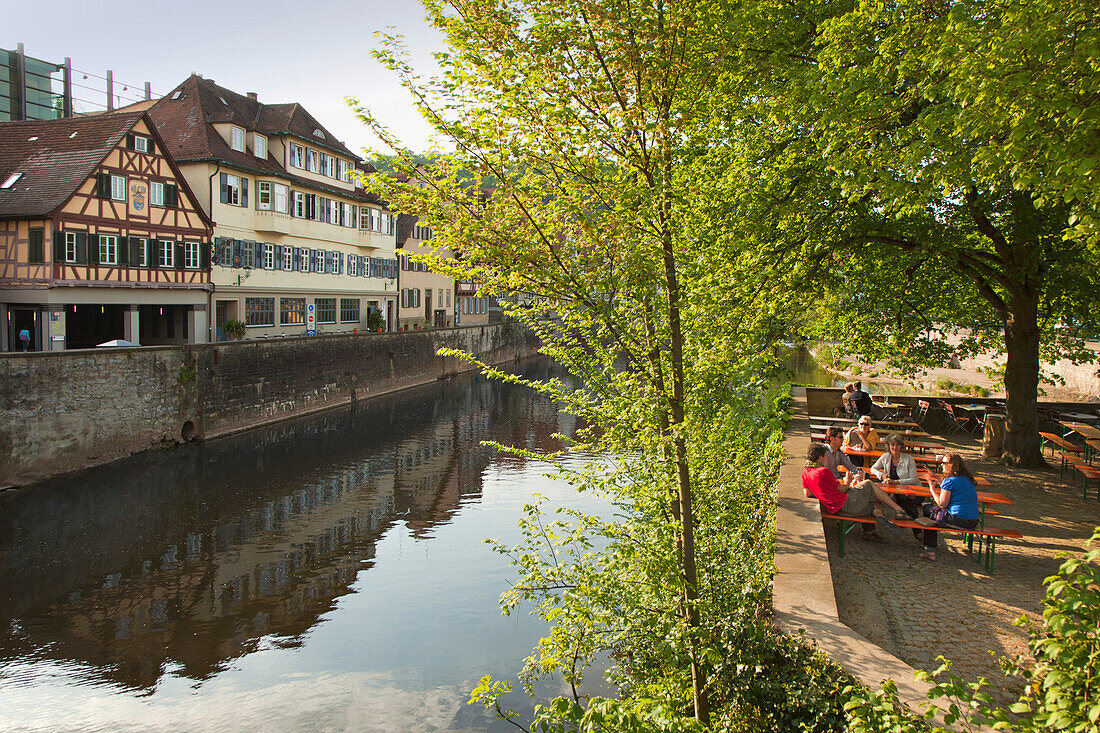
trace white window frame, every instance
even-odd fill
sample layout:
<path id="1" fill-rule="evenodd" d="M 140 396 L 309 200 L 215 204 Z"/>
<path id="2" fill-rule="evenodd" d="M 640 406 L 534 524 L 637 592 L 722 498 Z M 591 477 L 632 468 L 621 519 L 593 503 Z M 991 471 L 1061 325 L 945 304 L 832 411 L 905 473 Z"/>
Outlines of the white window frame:
<path id="1" fill-rule="evenodd" d="M 140 243 L 140 253 L 138 266 L 147 267 L 148 263 L 147 238 L 132 238 L 130 244 L 132 250 L 135 239 Z"/>
<path id="2" fill-rule="evenodd" d="M 275 182 L 272 182 L 272 210 L 285 214 L 290 212 L 289 193 L 289 186 Z"/>
<path id="3" fill-rule="evenodd" d="M 257 180 L 256 184 L 257 188 L 256 194 L 257 202 L 257 210 L 268 211 L 272 210 L 272 181 Z"/>
<path id="4" fill-rule="evenodd" d="M 184 242 L 184 265 L 185 269 L 192 269 L 197 270 L 200 266 L 200 243 L 196 242 Z"/>
<path id="5" fill-rule="evenodd" d="M 240 206 L 241 192 L 241 177 L 233 174 L 226 174 L 227 201 L 226 205 Z"/>
<path id="6" fill-rule="evenodd" d="M 240 152 L 245 152 L 245 132 L 243 128 L 232 126 L 231 128 L 230 141 L 230 147 L 234 150 Z"/>
<path id="7" fill-rule="evenodd" d="M 289 271 L 293 270 L 295 248 L 288 246 L 284 246 L 283 251 L 283 271 Z"/>
<path id="8" fill-rule="evenodd" d="M 175 252 L 175 243 L 170 240 L 158 240 L 158 266 L 162 268 L 171 268 L 175 266 L 174 256 Z"/>
<path id="9" fill-rule="evenodd" d="M 98 237 L 98 262 L 102 265 L 118 265 L 118 235 L 99 234 Z"/>
<path id="10" fill-rule="evenodd" d="M 74 232 L 65 232 L 65 263 L 76 263 L 77 257 L 77 234 Z"/>
<path id="11" fill-rule="evenodd" d="M 304 146 L 291 142 L 289 145 L 289 166 L 301 169 L 304 169 L 305 165 Z"/>
<path id="12" fill-rule="evenodd" d="M 126 193 L 127 179 L 125 176 L 120 176 L 111 174 L 111 199 L 117 201 L 127 201 Z"/>
<path id="13" fill-rule="evenodd" d="M 134 133 L 134 150 L 137 152 L 145 153 L 147 154 L 151 152 L 152 146 L 152 142 L 150 137 Z"/>
<path id="14" fill-rule="evenodd" d="M 263 265 L 263 269 L 271 270 L 275 269 L 275 245 L 271 243 L 265 243 L 264 248 Z"/>
<path id="15" fill-rule="evenodd" d="M 305 157 L 305 162 L 306 164 L 305 168 L 307 171 L 317 173 L 319 169 L 318 155 L 318 151 L 311 148 L 306 148 Z"/>
<path id="16" fill-rule="evenodd" d="M 149 204 L 153 206 L 164 207 L 164 202 L 165 184 L 162 182 L 151 181 L 149 187 Z"/>
<path id="17" fill-rule="evenodd" d="M 342 223 L 340 202 L 335 199 L 329 199 L 328 201 L 329 217 L 328 219 L 330 223 L 341 225 Z"/>
<path id="18" fill-rule="evenodd" d="M 347 259 L 346 274 L 350 276 L 358 276 L 358 259 L 356 256 L 348 254 Z"/>
<path id="19" fill-rule="evenodd" d="M 265 161 L 268 157 L 267 150 L 267 138 L 264 136 L 257 133 L 253 133 L 253 150 L 254 156 Z"/>

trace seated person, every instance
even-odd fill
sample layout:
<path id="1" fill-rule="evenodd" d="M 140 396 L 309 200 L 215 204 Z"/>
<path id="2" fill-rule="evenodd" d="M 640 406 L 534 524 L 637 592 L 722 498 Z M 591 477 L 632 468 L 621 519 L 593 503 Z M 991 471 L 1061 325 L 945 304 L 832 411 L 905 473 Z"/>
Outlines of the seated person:
<path id="1" fill-rule="evenodd" d="M 817 498 L 824 513 L 845 516 L 867 516 L 874 513 L 877 525 L 895 533 L 900 533 L 900 529 L 883 516 L 879 503 L 889 506 L 898 518 L 908 518 L 904 511 L 870 481 L 863 481 L 851 486 L 857 480 L 854 472 L 850 474 L 845 484 L 840 484 L 825 463 L 828 448 L 824 443 L 811 443 L 807 458 L 807 467 L 803 469 L 802 478 L 806 498 Z M 876 541 L 882 540 L 872 526 L 868 524 L 863 526 L 864 538 Z"/>
<path id="2" fill-rule="evenodd" d="M 847 383 L 844 388 L 844 392 L 841 397 L 844 413 L 848 415 L 855 415 L 855 406 L 851 403 L 850 398 L 855 389 L 853 383 Z"/>
<path id="3" fill-rule="evenodd" d="M 874 464 L 870 470 L 872 474 L 881 480 L 910 485 L 920 485 L 921 481 L 918 476 L 916 462 L 913 457 L 904 451 L 905 447 L 904 439 L 898 434 L 889 434 L 885 442 L 887 450 Z M 904 496 L 896 496 L 896 502 L 905 509 L 911 518 L 919 517 L 921 501 L 918 497 Z"/>
<path id="4" fill-rule="evenodd" d="M 860 468 L 856 466 L 850 457 L 841 450 L 844 439 L 844 429 L 834 425 L 827 428 L 825 445 L 828 449 L 825 464 L 839 480 L 842 476 L 839 469 L 842 465 L 850 476 L 860 472 Z"/>
<path id="5" fill-rule="evenodd" d="M 856 427 L 849 430 L 845 439 L 845 446 L 857 450 L 875 450 L 880 442 L 879 436 L 872 426 L 872 421 L 870 417 L 865 415 L 860 418 Z M 859 458 L 860 464 L 864 466 L 870 465 L 870 461 Z"/>
<path id="6" fill-rule="evenodd" d="M 862 384 L 859 380 L 854 383 L 854 390 L 849 397 L 849 401 L 854 405 L 857 413 L 862 416 L 864 415 L 871 416 L 873 408 L 873 402 L 870 395 L 862 389 Z"/>
<path id="7" fill-rule="evenodd" d="M 953 526 L 965 529 L 972 529 L 977 526 L 980 517 L 976 488 L 973 476 L 965 465 L 960 455 L 956 453 L 949 453 L 942 456 L 943 477 L 937 490 L 930 478 L 928 484 L 933 502 L 924 506 L 925 516 L 929 517 L 937 527 Z M 936 560 L 938 531 L 923 530 L 923 551 L 918 553 L 918 557 L 932 561 Z"/>

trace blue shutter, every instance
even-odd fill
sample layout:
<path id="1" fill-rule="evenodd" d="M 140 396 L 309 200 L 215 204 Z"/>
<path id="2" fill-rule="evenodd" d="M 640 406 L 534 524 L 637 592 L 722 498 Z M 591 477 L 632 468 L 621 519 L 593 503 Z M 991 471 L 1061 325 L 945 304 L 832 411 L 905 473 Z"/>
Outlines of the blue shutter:
<path id="1" fill-rule="evenodd" d="M 220 176 L 220 202 L 224 204 L 228 202 L 229 198 L 228 191 L 227 173 L 221 171 Z"/>
<path id="2" fill-rule="evenodd" d="M 241 185 L 241 196 L 240 205 L 247 208 L 248 204 L 248 179 L 242 176 L 240 179 Z"/>

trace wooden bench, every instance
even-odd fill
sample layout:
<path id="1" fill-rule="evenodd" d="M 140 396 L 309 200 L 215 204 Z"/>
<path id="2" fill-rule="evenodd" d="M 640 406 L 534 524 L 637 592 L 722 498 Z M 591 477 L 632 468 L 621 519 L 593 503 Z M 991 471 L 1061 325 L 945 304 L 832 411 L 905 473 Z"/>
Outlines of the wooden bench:
<path id="1" fill-rule="evenodd" d="M 1084 449 L 1052 433 L 1046 432 L 1040 432 L 1041 439 L 1041 449 L 1046 448 L 1048 444 L 1051 446 L 1051 456 L 1054 457 L 1055 447 L 1060 448 L 1062 451 L 1074 454 L 1083 454 Z M 1066 462 L 1064 459 L 1061 464 L 1060 475 L 1062 475 L 1066 466 Z"/>
<path id="2" fill-rule="evenodd" d="M 842 524 L 838 525 L 838 547 L 840 556 L 844 558 L 845 552 L 845 539 L 858 523 L 877 525 L 877 520 L 874 515 L 853 516 L 849 516 L 821 513 L 822 519 L 832 519 L 837 520 L 842 523 L 846 522 L 851 524 Z"/>
<path id="3" fill-rule="evenodd" d="M 979 547 L 976 560 L 981 563 L 984 549 L 986 571 L 992 576 L 996 544 L 996 539 L 1022 539 L 1023 535 L 1018 530 L 979 527 L 968 529 L 953 527 L 926 526 L 912 520 L 892 520 L 893 524 L 902 528 L 937 531 L 952 532 L 967 535 L 969 540 L 977 536 Z M 838 527 L 838 547 L 840 556 L 845 557 L 845 536 L 858 524 L 877 524 L 877 519 L 872 515 L 858 516 L 847 516 L 821 513 L 822 519 L 832 519 L 842 523 Z M 968 544 L 968 553 L 972 545 Z"/>
<path id="4" fill-rule="evenodd" d="M 950 526 L 926 526 L 911 520 L 895 520 L 895 524 L 900 527 L 915 529 L 957 533 L 977 537 L 979 541 L 978 547 L 977 561 L 982 561 L 983 543 L 986 547 L 985 558 L 985 565 L 987 572 L 992 575 L 993 571 L 996 542 L 997 538 L 1006 539 L 1022 539 L 1023 535 L 1018 530 L 977 527 L 973 529 L 966 529 Z"/>
<path id="5" fill-rule="evenodd" d="M 1097 500 L 1100 501 L 1100 470 L 1088 464 L 1081 458 L 1063 453 L 1059 453 L 1063 467 L 1068 464 L 1074 466 L 1075 470 L 1081 477 L 1083 493 L 1083 499 L 1087 499 L 1088 486 L 1090 481 L 1096 481 L 1098 486 L 1097 491 Z"/>

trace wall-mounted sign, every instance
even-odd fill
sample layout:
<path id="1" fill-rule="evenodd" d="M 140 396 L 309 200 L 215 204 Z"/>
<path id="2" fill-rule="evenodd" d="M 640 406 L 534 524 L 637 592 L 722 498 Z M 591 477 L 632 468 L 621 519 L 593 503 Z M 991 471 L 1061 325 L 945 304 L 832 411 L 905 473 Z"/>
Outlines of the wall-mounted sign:
<path id="1" fill-rule="evenodd" d="M 308 303 L 306 307 L 306 325 L 307 329 L 306 334 L 308 336 L 316 336 L 315 307 L 315 303 Z"/>

